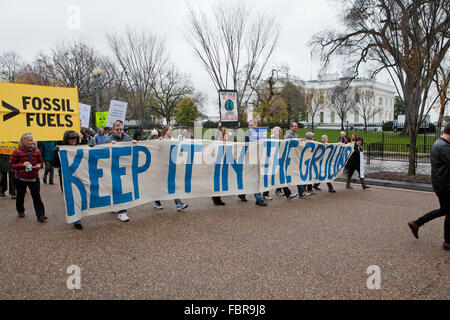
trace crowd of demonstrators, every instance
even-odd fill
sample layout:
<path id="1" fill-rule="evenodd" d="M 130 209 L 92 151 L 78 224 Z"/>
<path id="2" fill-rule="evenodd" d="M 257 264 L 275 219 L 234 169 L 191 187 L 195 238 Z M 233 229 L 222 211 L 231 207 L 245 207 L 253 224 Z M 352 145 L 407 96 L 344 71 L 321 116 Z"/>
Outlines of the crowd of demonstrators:
<path id="1" fill-rule="evenodd" d="M 179 141 L 173 137 L 173 129 L 171 126 L 167 125 L 168 126 L 165 126 L 162 133 L 162 137 L 159 138 L 162 139 L 171 140 L 174 141 Z M 189 205 L 184 203 L 179 199 L 174 199 L 175 204 L 176 206 L 176 210 L 179 211 L 186 209 Z M 163 206 L 159 200 L 154 202 L 154 207 L 159 210 L 163 210 Z"/>
<path id="2" fill-rule="evenodd" d="M 421 227 L 428 222 L 437 218 L 445 216 L 444 225 L 444 235 L 443 250 L 450 250 L 450 121 L 444 128 L 443 136 L 436 140 L 431 149 L 430 155 L 431 161 L 431 174 L 432 186 L 435 193 L 439 200 L 440 208 L 429 212 L 416 220 L 408 222 L 408 224 L 415 238 L 419 238 L 418 232 L 420 227 Z"/>
<path id="3" fill-rule="evenodd" d="M 40 188 L 39 171 L 43 166 L 43 162 L 40 150 L 35 146 L 32 133 L 26 133 L 21 137 L 18 148 L 14 150 L 10 160 L 10 167 L 15 173 L 14 179 L 17 192 L 16 203 L 16 208 L 19 218 L 24 218 L 25 216 L 24 200 L 26 189 L 29 188 L 33 201 L 35 213 L 39 222 L 44 222 L 48 219 L 45 215 L 45 208 L 40 196 Z"/>
<path id="4" fill-rule="evenodd" d="M 10 167 L 10 163 L 11 155 L 4 154 L 0 154 L 0 197 L 5 197 L 5 194 L 8 189 L 11 199 L 16 199 L 16 190 L 14 178 L 14 171 Z"/>

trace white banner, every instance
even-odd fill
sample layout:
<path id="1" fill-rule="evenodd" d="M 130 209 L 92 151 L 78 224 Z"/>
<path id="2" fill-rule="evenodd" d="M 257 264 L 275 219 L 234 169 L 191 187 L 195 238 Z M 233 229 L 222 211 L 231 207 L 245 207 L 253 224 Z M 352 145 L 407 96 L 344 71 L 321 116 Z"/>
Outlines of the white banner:
<path id="1" fill-rule="evenodd" d="M 80 117 L 81 127 L 85 128 L 89 128 L 90 127 L 89 122 L 90 124 L 90 117 L 91 107 L 92 106 L 80 103 L 79 104 L 79 109 Z"/>
<path id="2" fill-rule="evenodd" d="M 289 140 L 261 140 L 257 142 L 241 143 L 201 140 L 174 141 L 168 140 L 141 141 L 135 144 L 129 142 L 101 145 L 91 148 L 87 146 L 62 146 L 60 150 L 61 168 L 68 223 L 72 223 L 85 216 L 135 207 L 156 200 L 180 199 L 211 196 L 220 196 L 256 193 L 288 185 L 307 184 L 332 181 L 340 175 L 353 150 L 353 145 L 329 144 L 293 139 Z"/>
<path id="3" fill-rule="evenodd" d="M 127 102 L 113 100 L 110 101 L 110 106 L 108 114 L 108 118 L 106 126 L 111 128 L 114 122 L 118 120 L 125 122 L 125 118 L 127 109 Z"/>

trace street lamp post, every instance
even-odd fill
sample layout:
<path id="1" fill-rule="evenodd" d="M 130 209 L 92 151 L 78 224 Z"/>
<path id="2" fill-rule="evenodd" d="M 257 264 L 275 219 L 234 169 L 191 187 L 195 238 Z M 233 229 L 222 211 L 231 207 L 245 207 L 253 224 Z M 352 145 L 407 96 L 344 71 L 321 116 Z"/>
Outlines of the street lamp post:
<path id="1" fill-rule="evenodd" d="M 94 125 L 92 127 L 96 128 L 95 118 L 96 112 L 100 111 L 100 87 L 101 89 L 100 81 L 100 77 L 102 73 L 102 71 L 100 68 L 96 67 L 92 72 L 94 83 L 94 88 L 96 92 L 96 107 L 95 112 L 92 112 L 91 115 L 92 121 Z"/>

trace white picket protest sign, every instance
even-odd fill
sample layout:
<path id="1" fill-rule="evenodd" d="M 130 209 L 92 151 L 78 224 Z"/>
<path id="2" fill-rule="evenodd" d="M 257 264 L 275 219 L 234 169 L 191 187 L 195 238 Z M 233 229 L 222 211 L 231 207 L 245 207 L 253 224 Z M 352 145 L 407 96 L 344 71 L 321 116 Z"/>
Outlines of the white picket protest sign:
<path id="1" fill-rule="evenodd" d="M 118 120 L 123 121 L 124 123 L 127 109 L 127 102 L 124 102 L 115 100 L 111 100 L 110 102 L 110 106 L 108 114 L 108 118 L 106 126 L 111 128 L 114 122 Z"/>

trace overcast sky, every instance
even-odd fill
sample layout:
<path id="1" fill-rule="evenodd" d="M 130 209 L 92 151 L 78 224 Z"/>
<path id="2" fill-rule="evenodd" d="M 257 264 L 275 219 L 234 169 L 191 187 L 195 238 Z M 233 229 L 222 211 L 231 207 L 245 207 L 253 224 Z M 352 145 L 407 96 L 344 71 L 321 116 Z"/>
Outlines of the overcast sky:
<path id="1" fill-rule="evenodd" d="M 187 22 L 188 5 L 203 8 L 210 7 L 215 2 L 211 0 L 85 0 L 40 0 L 36 1 L 14 0 L 0 0 L 0 20 L 2 24 L 0 31 L 0 53 L 11 50 L 20 54 L 27 62 L 31 62 L 37 53 L 41 51 L 48 53 L 59 41 L 69 41 L 82 39 L 102 53 L 110 53 L 105 34 L 112 31 L 124 32 L 127 25 L 139 28 L 145 26 L 165 39 L 171 59 L 183 72 L 190 74 L 195 87 L 208 95 L 209 101 L 208 114 L 212 115 L 216 113 L 217 94 L 208 75 L 188 45 L 184 35 L 185 26 Z M 331 0 L 242 0 L 246 2 L 255 13 L 262 12 L 274 15 L 281 27 L 280 41 L 272 59 L 272 65 L 283 63 L 289 65 L 291 74 L 305 80 L 316 79 L 319 67 L 317 62 L 311 63 L 308 42 L 314 34 L 326 28 L 335 28 L 338 24 L 336 2 Z M 67 22 L 70 17 L 68 10 L 72 5 L 80 9 L 80 29 L 71 29 L 67 27 Z"/>

